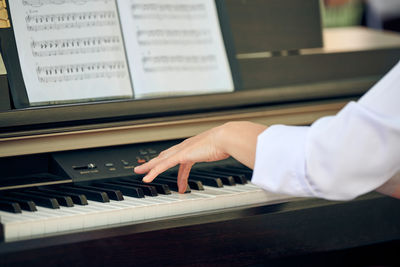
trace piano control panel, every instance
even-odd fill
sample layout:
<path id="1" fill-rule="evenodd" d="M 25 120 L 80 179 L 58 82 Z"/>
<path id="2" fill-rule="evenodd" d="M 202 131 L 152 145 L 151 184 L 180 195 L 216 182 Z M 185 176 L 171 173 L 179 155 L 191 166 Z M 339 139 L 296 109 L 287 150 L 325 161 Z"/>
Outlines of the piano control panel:
<path id="1" fill-rule="evenodd" d="M 176 140 L 156 143 L 135 145 L 129 145 L 114 147 L 99 148 L 86 150 L 70 151 L 55 153 L 51 155 L 52 161 L 52 172 L 62 177 L 71 179 L 75 182 L 81 182 L 100 179 L 105 179 L 133 175 L 133 169 L 137 166 L 142 164 L 156 157 L 160 152 L 169 147 L 178 143 Z"/>

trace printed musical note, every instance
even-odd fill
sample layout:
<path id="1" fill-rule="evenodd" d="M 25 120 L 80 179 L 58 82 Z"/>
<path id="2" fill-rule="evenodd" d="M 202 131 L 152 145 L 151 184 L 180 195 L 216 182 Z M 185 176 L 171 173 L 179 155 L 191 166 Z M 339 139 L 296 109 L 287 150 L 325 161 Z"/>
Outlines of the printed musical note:
<path id="1" fill-rule="evenodd" d="M 115 0 L 15 0 L 9 1 L 17 47 L 27 95 L 31 106 L 93 101 L 107 99 L 132 98 L 133 92 L 125 55 L 125 51 L 119 23 L 118 11 Z"/>
<path id="2" fill-rule="evenodd" d="M 132 3 L 131 8 L 131 12 L 134 19 L 141 20 L 145 19 L 146 20 L 189 20 L 206 19 L 208 15 L 207 14 L 207 9 L 205 3 L 182 3 L 178 4 L 162 3 Z"/>
<path id="3" fill-rule="evenodd" d="M 212 43 L 212 39 L 211 32 L 206 29 L 191 29 L 187 30 L 183 29 L 154 29 L 150 30 L 138 30 L 136 34 L 138 43 L 143 46 L 152 45 L 189 45 L 204 44 L 208 44 Z"/>
<path id="4" fill-rule="evenodd" d="M 215 0 L 117 0 L 124 39 L 134 90 L 135 98 L 142 98 L 171 95 L 182 95 L 218 92 L 229 92 L 233 90 L 233 82 L 220 28 Z"/>
<path id="5" fill-rule="evenodd" d="M 121 61 L 116 61 L 112 62 L 100 62 L 80 64 L 68 65 L 37 67 L 37 73 L 39 82 L 44 83 L 65 82 L 77 80 L 86 80 L 90 79 L 101 78 L 124 77 L 126 74 L 126 67 L 125 62 Z"/>
<path id="6" fill-rule="evenodd" d="M 217 59 L 216 55 L 211 54 L 206 55 L 194 55 L 186 56 L 182 55 L 156 56 L 151 57 L 147 56 L 143 57 L 142 60 L 143 67 L 145 72 L 159 72 L 182 71 L 207 71 L 218 68 Z"/>
<path id="7" fill-rule="evenodd" d="M 50 5 L 60 5 L 68 3 L 69 4 L 73 3 L 71 4 L 81 5 L 85 4 L 89 2 L 94 2 L 101 1 L 103 2 L 112 1 L 114 0 L 23 0 L 22 2 L 24 6 L 41 7 L 41 6 Z"/>
<path id="8" fill-rule="evenodd" d="M 36 41 L 32 41 L 31 44 L 32 54 L 36 57 L 58 56 L 65 55 L 96 53 L 115 51 L 120 51 L 122 48 L 122 44 L 120 36 L 100 36 L 98 37 L 93 37 L 70 39 L 52 40 Z"/>
<path id="9" fill-rule="evenodd" d="M 206 5 L 203 3 L 179 3 L 175 4 L 158 2 L 159 3 L 134 3 L 132 2 L 131 8 L 133 13 L 134 12 L 157 12 L 174 13 L 178 13 L 199 12 L 206 13 Z"/>
<path id="10" fill-rule="evenodd" d="M 96 12 L 85 12 L 67 13 L 59 14 L 37 15 L 27 15 L 25 19 L 28 31 L 60 30 L 65 29 L 80 28 L 91 27 L 112 26 L 117 25 L 118 21 L 116 11 L 98 11 Z"/>

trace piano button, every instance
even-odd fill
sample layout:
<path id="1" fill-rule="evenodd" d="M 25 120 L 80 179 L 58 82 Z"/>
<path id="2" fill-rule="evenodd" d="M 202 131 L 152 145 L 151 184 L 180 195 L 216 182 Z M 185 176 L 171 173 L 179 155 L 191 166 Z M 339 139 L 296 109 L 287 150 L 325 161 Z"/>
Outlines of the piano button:
<path id="1" fill-rule="evenodd" d="M 85 195 L 81 194 L 73 193 L 71 192 L 67 194 L 62 190 L 58 190 L 51 188 L 53 189 L 47 188 L 39 188 L 40 191 L 46 192 L 63 195 L 63 196 L 67 196 L 71 198 L 74 204 L 81 205 L 88 205 L 87 199 Z"/>
<path id="2" fill-rule="evenodd" d="M 147 155 L 148 153 L 148 151 L 142 149 L 138 151 L 140 152 L 139 153 L 142 155 Z"/>
<path id="3" fill-rule="evenodd" d="M 112 183 L 123 185 L 136 187 L 142 189 L 145 196 L 157 196 L 158 194 L 156 188 L 153 186 L 141 184 L 140 182 L 131 181 L 127 182 L 124 182 L 124 180 L 120 180 L 116 181 L 112 181 Z"/>
<path id="4" fill-rule="evenodd" d="M 9 201 L 5 200 L 0 200 L 0 210 L 1 210 L 14 213 L 22 213 L 20 205 L 16 202 Z"/>
<path id="5" fill-rule="evenodd" d="M 4 200 L 13 201 L 17 202 L 23 210 L 29 211 L 32 212 L 37 211 L 37 210 L 36 206 L 34 202 L 29 200 L 24 200 L 14 197 L 5 196 L 1 196 L 0 199 Z"/>
<path id="6" fill-rule="evenodd" d="M 189 179 L 188 181 L 188 185 L 189 185 L 191 189 L 198 190 L 204 190 L 204 188 L 202 182 L 198 180 Z M 170 180 L 171 181 L 175 181 L 176 183 L 177 178 L 173 176 L 165 175 L 160 175 L 157 177 L 164 179 Z"/>
<path id="7" fill-rule="evenodd" d="M 107 193 L 99 191 L 85 189 L 72 186 L 60 186 L 57 188 L 62 190 L 66 193 L 74 193 L 83 194 L 85 195 L 87 199 L 91 200 L 105 203 L 106 202 L 110 202 L 109 198 L 107 194 Z"/>
<path id="8" fill-rule="evenodd" d="M 151 154 L 158 154 L 157 151 L 151 148 L 148 148 L 147 151 Z"/>
<path id="9" fill-rule="evenodd" d="M 155 187 L 157 191 L 158 194 L 168 195 L 171 194 L 170 188 L 166 184 L 162 184 L 155 182 L 149 183 L 145 183 L 140 180 L 138 180 L 134 178 L 125 178 L 120 181 L 129 182 L 138 183 L 144 185 L 150 185 Z"/>
<path id="10" fill-rule="evenodd" d="M 79 166 L 72 166 L 73 169 L 78 171 L 81 170 L 92 170 L 97 168 L 98 167 L 94 164 L 92 163 L 88 163 L 90 164 Z"/>
<path id="11" fill-rule="evenodd" d="M 232 176 L 237 184 L 246 184 L 247 182 L 246 176 L 243 174 L 238 173 L 236 172 L 230 171 L 226 171 L 214 169 L 210 170 L 207 169 L 206 171 L 208 171 L 214 173 L 218 175 L 223 175 Z"/>
<path id="12" fill-rule="evenodd" d="M 146 163 L 146 160 L 144 159 L 137 159 L 137 163 L 141 164 Z"/>
<path id="13" fill-rule="evenodd" d="M 209 186 L 216 187 L 220 188 L 223 187 L 223 184 L 220 178 L 211 177 L 195 174 L 190 173 L 189 176 L 189 180 L 196 180 L 201 181 L 204 185 Z"/>
<path id="14" fill-rule="evenodd" d="M 105 187 L 91 186 L 84 186 L 78 185 L 80 186 L 76 186 L 76 187 L 90 190 L 103 191 L 106 193 L 107 193 L 108 197 L 113 200 L 120 201 L 124 200 L 123 196 L 120 190 L 116 189 L 110 189 Z"/>
<path id="15" fill-rule="evenodd" d="M 253 173 L 254 172 L 250 169 L 246 169 L 238 167 L 230 166 L 232 167 L 217 167 L 212 169 L 218 170 L 230 172 L 233 172 L 245 175 L 245 176 L 247 180 L 251 180 Z"/>
<path id="16" fill-rule="evenodd" d="M 226 185 L 233 186 L 237 184 L 232 176 L 220 175 L 214 174 L 213 172 L 209 172 L 201 170 L 194 170 L 190 173 L 197 174 L 210 177 L 219 178 L 220 178 L 223 184 Z"/>
<path id="17" fill-rule="evenodd" d="M 108 182 L 103 182 L 105 183 L 95 183 L 94 185 L 97 187 L 114 189 L 115 190 L 119 190 L 124 195 L 133 197 L 138 198 L 143 198 L 144 196 L 143 190 L 140 189 L 140 188 L 123 185 L 116 184 Z"/>
<path id="18" fill-rule="evenodd" d="M 169 188 L 174 191 L 178 192 L 178 186 L 176 180 L 175 181 L 159 178 L 157 178 L 157 182 L 159 183 L 168 185 Z M 185 192 L 183 193 L 190 193 L 191 191 L 190 186 L 188 185 Z"/>
<path id="19" fill-rule="evenodd" d="M 64 196 L 51 193 L 49 193 L 33 190 L 27 190 L 29 191 L 24 191 L 24 192 L 44 197 L 53 198 L 57 199 L 60 205 L 68 207 L 73 207 L 74 205 L 72 199 L 68 196 Z"/>
<path id="20" fill-rule="evenodd" d="M 24 200 L 32 201 L 39 206 L 45 207 L 53 209 L 59 209 L 60 207 L 59 203 L 58 202 L 55 198 L 53 198 L 38 196 L 32 194 L 19 192 L 10 192 L 9 195 L 13 197 L 20 198 Z"/>

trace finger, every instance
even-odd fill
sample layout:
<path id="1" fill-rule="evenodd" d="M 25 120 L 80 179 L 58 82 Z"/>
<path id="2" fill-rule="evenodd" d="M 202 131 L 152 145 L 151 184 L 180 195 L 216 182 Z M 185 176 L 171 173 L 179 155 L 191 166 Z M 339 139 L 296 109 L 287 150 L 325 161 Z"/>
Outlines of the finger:
<path id="1" fill-rule="evenodd" d="M 135 173 L 140 174 L 144 174 L 146 173 L 156 165 L 157 161 L 159 161 L 158 157 L 155 158 L 145 163 L 135 167 L 134 170 Z"/>
<path id="2" fill-rule="evenodd" d="M 183 193 L 186 191 L 188 183 L 188 179 L 190 171 L 193 165 L 193 163 L 183 163 L 185 164 L 181 164 L 178 171 L 178 179 L 177 177 L 178 189 L 179 193 Z"/>
<path id="3" fill-rule="evenodd" d="M 160 155 L 141 165 L 137 166 L 134 168 L 134 172 L 138 174 L 144 174 L 148 172 L 156 166 L 163 160 L 168 156 L 164 154 L 166 153 L 160 153 Z"/>
<path id="4" fill-rule="evenodd" d="M 158 156 L 143 164 L 135 167 L 134 170 L 135 173 L 140 174 L 144 174 L 148 172 L 156 166 L 160 161 L 164 160 L 169 157 L 176 153 L 178 144 L 174 146 L 169 148 L 161 152 Z"/>
<path id="5" fill-rule="evenodd" d="M 175 166 L 179 163 L 176 159 L 172 158 L 169 158 L 169 159 L 162 161 L 161 161 L 151 169 L 149 171 L 145 177 L 142 180 L 147 183 L 151 182 L 161 173 Z"/>

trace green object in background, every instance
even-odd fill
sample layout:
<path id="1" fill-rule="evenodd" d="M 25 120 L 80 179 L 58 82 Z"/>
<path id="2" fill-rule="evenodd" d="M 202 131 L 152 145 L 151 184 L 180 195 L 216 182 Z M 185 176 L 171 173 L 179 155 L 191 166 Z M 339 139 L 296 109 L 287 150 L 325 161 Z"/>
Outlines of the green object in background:
<path id="1" fill-rule="evenodd" d="M 3 111 L 7 111 L 11 109 L 11 105 L 10 101 L 8 84 L 7 73 L 3 60 L 1 53 L 0 54 L 0 112 Z"/>
<path id="2" fill-rule="evenodd" d="M 361 1 L 355 0 L 350 0 L 346 4 L 335 6 L 326 6 L 321 0 L 321 11 L 322 17 L 323 27 L 341 27 L 359 25 L 361 24 L 362 17 L 363 11 L 363 5 Z"/>

